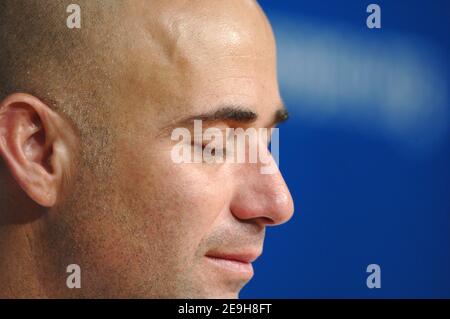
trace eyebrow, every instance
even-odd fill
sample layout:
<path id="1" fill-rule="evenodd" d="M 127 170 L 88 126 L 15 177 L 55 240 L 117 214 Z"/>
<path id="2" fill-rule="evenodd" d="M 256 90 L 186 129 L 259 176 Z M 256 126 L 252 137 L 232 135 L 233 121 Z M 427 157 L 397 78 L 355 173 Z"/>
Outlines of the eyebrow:
<path id="1" fill-rule="evenodd" d="M 250 107 L 234 105 L 226 105 L 217 108 L 217 109 L 210 112 L 189 116 L 173 122 L 161 129 L 159 136 L 160 136 L 170 133 L 175 128 L 189 126 L 193 125 L 195 120 L 201 120 L 206 123 L 229 122 L 234 122 L 244 124 L 250 124 L 254 122 L 258 119 L 258 114 L 250 109 Z M 288 120 L 289 114 L 284 105 L 282 104 L 275 112 L 271 121 L 267 127 L 272 127 Z"/>
<path id="2" fill-rule="evenodd" d="M 204 122 L 235 122 L 245 124 L 250 124 L 256 121 L 259 117 L 257 113 L 253 111 L 249 108 L 244 106 L 229 105 L 227 106 L 223 106 L 213 111 L 199 114 L 187 117 L 177 121 L 176 125 L 182 126 L 183 125 L 189 125 L 193 124 L 195 120 L 201 120 Z M 281 106 L 275 113 L 272 120 L 269 124 L 268 127 L 274 126 L 280 123 L 284 122 L 289 118 L 289 114 L 285 107 Z"/>

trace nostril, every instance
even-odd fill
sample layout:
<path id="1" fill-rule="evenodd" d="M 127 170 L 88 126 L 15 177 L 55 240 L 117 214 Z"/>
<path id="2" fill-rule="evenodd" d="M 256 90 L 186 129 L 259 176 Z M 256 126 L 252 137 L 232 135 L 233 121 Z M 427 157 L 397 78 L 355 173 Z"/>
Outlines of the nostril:
<path id="1" fill-rule="evenodd" d="M 261 223 L 267 226 L 277 225 L 276 224 L 276 222 L 272 219 L 268 217 L 261 217 L 260 220 L 261 218 Z"/>

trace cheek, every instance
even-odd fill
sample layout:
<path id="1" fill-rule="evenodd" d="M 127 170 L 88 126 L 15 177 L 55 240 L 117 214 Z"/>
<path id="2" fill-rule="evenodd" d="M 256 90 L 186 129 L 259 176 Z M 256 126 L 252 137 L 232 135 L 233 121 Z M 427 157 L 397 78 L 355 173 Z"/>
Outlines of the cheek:
<path id="1" fill-rule="evenodd" d="M 133 218 L 139 221 L 141 229 L 151 241 L 157 238 L 170 248 L 174 254 L 187 254 L 191 257 L 202 238 L 212 232 L 212 228 L 219 215 L 228 208 L 232 184 L 229 179 L 231 175 L 224 166 L 215 166 L 203 164 L 176 164 L 171 161 L 170 154 L 170 148 L 154 146 L 151 152 L 134 152 L 134 150 L 127 150 L 127 160 L 120 165 L 119 172 L 123 178 L 122 187 L 122 193 L 130 208 L 133 212 Z"/>

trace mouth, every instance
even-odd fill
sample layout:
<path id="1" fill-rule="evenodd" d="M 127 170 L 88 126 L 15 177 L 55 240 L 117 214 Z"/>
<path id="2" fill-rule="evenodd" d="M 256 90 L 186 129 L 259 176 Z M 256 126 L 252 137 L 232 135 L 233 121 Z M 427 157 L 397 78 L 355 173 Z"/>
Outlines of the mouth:
<path id="1" fill-rule="evenodd" d="M 221 271 L 225 272 L 229 274 L 249 280 L 253 276 L 254 272 L 252 262 L 258 258 L 259 254 L 254 252 L 248 252 L 236 253 L 232 253 L 210 252 L 205 255 L 206 259 L 214 266 Z"/>

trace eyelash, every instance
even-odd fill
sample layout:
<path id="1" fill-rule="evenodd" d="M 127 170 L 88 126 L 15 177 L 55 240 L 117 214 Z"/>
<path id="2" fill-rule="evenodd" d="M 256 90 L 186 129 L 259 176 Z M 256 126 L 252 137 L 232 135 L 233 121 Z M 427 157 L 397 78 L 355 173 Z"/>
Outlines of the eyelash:
<path id="1" fill-rule="evenodd" d="M 209 144 L 198 144 L 193 141 L 191 143 L 192 146 L 199 148 L 201 147 L 202 153 L 208 145 Z M 222 150 L 223 157 L 224 156 L 226 155 L 226 147 L 223 147 Z M 211 153 L 213 155 L 215 155 L 215 150 L 216 152 L 217 147 L 213 147 Z"/>
<path id="2" fill-rule="evenodd" d="M 195 143 L 195 139 L 191 140 L 191 146 L 198 149 L 199 147 L 203 155 L 203 153 L 208 145 L 210 144 L 208 143 L 205 144 L 201 143 Z M 271 152 L 271 136 L 269 136 L 266 147 L 269 152 L 270 154 Z M 222 149 L 222 157 L 225 158 L 226 158 L 227 154 L 229 151 L 227 153 L 226 142 L 224 146 Z M 211 147 L 211 152 L 210 152 L 212 156 L 215 156 L 216 154 L 217 147 Z"/>

